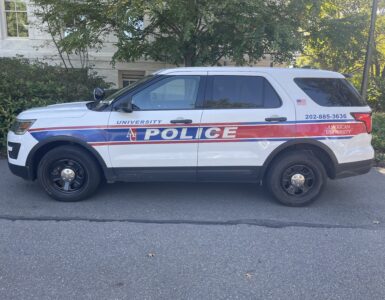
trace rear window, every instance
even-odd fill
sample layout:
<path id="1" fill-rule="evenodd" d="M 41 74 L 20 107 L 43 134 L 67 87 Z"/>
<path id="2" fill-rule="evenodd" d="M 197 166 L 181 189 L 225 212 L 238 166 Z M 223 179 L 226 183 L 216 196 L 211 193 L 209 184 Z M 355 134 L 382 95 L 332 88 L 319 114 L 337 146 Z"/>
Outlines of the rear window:
<path id="1" fill-rule="evenodd" d="M 209 84 L 211 90 L 208 94 L 208 100 L 206 101 L 205 108 L 225 109 L 246 108 L 276 108 L 281 106 L 281 99 L 271 85 L 264 77 L 256 76 L 242 76 L 220 75 L 216 75 L 212 76 L 209 76 Z"/>
<path id="2" fill-rule="evenodd" d="M 340 78 L 295 78 L 294 80 L 297 85 L 314 101 L 319 105 L 324 106 L 366 106 L 365 102 L 357 91 L 346 79 Z"/>

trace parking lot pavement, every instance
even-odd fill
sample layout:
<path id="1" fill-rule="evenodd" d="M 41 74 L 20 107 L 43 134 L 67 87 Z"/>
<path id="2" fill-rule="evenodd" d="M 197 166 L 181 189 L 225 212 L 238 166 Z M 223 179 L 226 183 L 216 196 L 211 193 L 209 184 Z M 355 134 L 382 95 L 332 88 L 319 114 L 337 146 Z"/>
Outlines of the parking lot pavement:
<path id="1" fill-rule="evenodd" d="M 0 160 L 0 214 L 1 218 L 20 219 L 46 219 L 65 220 L 72 219 L 109 221 L 114 220 L 121 220 L 153 223 L 157 222 L 174 223 L 257 223 L 261 225 L 276 226 L 296 225 L 329 227 L 334 226 L 361 227 L 372 226 L 376 220 L 385 225 L 385 175 L 375 169 L 366 175 L 333 181 L 329 181 L 323 195 L 310 206 L 301 208 L 290 208 L 277 204 L 267 192 L 262 188 L 253 184 L 243 183 L 126 183 L 104 184 L 96 195 L 86 201 L 74 203 L 61 203 L 53 200 L 46 195 L 37 182 L 29 182 L 10 174 L 5 160 Z"/>
<path id="2" fill-rule="evenodd" d="M 385 174 L 373 169 L 368 175 L 329 182 L 324 194 L 311 206 L 303 208 L 290 208 L 279 205 L 261 188 L 252 184 L 152 183 L 120 183 L 103 186 L 95 196 L 87 201 L 75 203 L 62 203 L 51 200 L 36 183 L 28 182 L 11 175 L 4 160 L 0 160 L 0 299 L 176 299 L 248 298 L 279 299 L 385 299 Z"/>

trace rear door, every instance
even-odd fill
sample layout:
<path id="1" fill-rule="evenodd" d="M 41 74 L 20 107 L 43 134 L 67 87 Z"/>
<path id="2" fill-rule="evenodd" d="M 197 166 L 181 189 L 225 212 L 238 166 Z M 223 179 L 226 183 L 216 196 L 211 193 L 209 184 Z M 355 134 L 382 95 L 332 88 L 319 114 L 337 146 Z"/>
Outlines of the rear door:
<path id="1" fill-rule="evenodd" d="M 269 154 L 288 139 L 295 137 L 295 106 L 288 96 L 273 78 L 266 74 L 254 72 L 209 72 L 208 76 L 204 107 L 201 123 L 202 132 L 198 152 L 198 175 L 201 180 L 221 179 L 238 180 L 248 180 L 252 181 L 258 178 L 260 168 Z"/>

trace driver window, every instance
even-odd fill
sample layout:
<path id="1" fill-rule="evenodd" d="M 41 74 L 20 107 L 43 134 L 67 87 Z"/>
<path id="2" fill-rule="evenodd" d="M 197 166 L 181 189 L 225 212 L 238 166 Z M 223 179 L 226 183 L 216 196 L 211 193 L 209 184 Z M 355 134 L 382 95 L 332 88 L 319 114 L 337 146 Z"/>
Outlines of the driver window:
<path id="1" fill-rule="evenodd" d="M 139 92 L 132 97 L 132 103 L 136 109 L 143 110 L 155 110 L 178 109 L 194 109 L 199 86 L 200 76 L 173 76 L 159 81 Z"/>

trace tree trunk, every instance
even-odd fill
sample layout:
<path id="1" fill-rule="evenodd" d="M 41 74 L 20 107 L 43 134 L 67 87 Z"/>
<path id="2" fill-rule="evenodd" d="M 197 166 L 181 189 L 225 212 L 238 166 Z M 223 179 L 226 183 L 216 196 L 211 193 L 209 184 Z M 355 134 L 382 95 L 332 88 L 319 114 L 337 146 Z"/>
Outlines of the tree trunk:
<path id="1" fill-rule="evenodd" d="M 184 55 L 184 65 L 187 67 L 195 66 L 194 54 L 192 53 L 187 53 L 185 54 Z"/>
<path id="2" fill-rule="evenodd" d="M 185 55 L 184 59 L 184 63 L 185 67 L 189 67 L 193 65 L 192 64 L 191 57 L 186 55 Z"/>
<path id="3" fill-rule="evenodd" d="M 380 76 L 380 68 L 381 68 L 378 57 L 377 46 L 376 42 L 374 40 L 373 45 L 373 58 L 372 58 L 375 70 L 374 75 L 375 76 Z"/>

